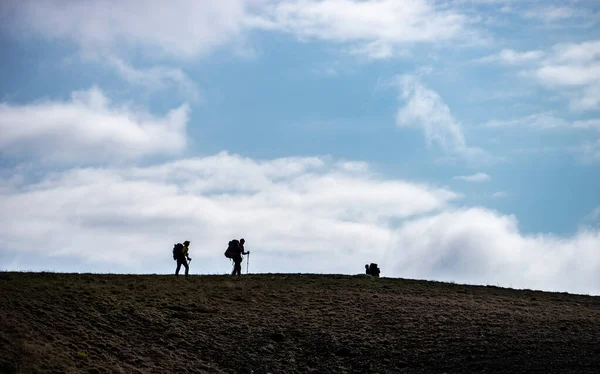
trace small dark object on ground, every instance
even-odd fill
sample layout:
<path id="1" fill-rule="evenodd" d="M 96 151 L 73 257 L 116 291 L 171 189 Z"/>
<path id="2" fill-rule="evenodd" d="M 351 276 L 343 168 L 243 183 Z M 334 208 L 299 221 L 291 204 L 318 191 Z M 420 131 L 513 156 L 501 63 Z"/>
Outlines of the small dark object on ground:
<path id="1" fill-rule="evenodd" d="M 368 264 L 365 265 L 365 272 L 367 275 L 371 275 L 377 277 L 379 277 L 380 271 L 377 264 L 375 263 L 371 263 L 370 265 Z"/>
<path id="2" fill-rule="evenodd" d="M 341 357 L 348 357 L 352 354 L 351 353 L 350 349 L 346 347 L 343 347 L 339 349 L 334 353 L 338 356 Z"/>

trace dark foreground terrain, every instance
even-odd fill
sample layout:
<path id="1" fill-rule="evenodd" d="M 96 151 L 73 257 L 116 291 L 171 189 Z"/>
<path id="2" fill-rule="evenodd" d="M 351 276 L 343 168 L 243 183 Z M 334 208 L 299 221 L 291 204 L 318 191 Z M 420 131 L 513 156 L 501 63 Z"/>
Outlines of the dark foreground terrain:
<path id="1" fill-rule="evenodd" d="M 600 372 L 600 298 L 594 297 L 395 279 L 375 279 L 364 276 L 278 275 L 243 276 L 239 279 L 223 276 L 137 276 L 125 275 L 0 273 L 0 372 L 103 373 L 345 373 L 448 372 Z"/>

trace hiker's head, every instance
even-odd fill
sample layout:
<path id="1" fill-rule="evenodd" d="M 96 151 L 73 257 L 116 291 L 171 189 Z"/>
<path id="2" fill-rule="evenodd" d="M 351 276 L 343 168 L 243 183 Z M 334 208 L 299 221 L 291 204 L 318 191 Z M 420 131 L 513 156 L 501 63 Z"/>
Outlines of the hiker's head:
<path id="1" fill-rule="evenodd" d="M 191 241 L 186 241 L 188 240 L 184 241 L 184 243 L 182 243 L 186 246 L 189 246 L 190 242 Z"/>
<path id="2" fill-rule="evenodd" d="M 240 241 L 241 244 L 244 244 L 245 243 L 245 239 L 243 238 L 241 238 Z"/>
<path id="3" fill-rule="evenodd" d="M 369 267 L 369 265 L 367 264 L 365 264 L 365 268 L 368 269 Z"/>

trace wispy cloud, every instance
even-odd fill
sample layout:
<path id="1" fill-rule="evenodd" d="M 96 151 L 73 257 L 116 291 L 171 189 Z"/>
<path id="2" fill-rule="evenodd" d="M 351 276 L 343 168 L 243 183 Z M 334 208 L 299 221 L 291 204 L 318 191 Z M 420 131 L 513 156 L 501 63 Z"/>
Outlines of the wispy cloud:
<path id="1" fill-rule="evenodd" d="M 505 127 L 529 127 L 539 129 L 551 129 L 566 128 L 570 127 L 570 123 L 562 118 L 556 116 L 551 113 L 540 113 L 536 114 L 530 115 L 524 117 L 508 120 L 491 120 L 483 126 L 492 128 Z"/>
<path id="2" fill-rule="evenodd" d="M 64 161 L 90 161 L 124 159 L 132 159 L 151 154 L 177 154 L 185 148 L 187 142 L 186 129 L 189 109 L 186 104 L 170 111 L 164 118 L 157 118 L 145 112 L 125 107 L 110 106 L 110 101 L 99 88 L 93 87 L 88 90 L 72 92 L 70 101 L 40 101 L 28 104 L 15 105 L 7 103 L 0 103 L 0 152 L 6 155 L 14 155 L 27 158 L 39 157 L 45 160 Z"/>
<path id="3" fill-rule="evenodd" d="M 492 198 L 497 199 L 505 198 L 509 195 L 505 192 L 501 191 L 497 192 L 496 192 L 491 195 Z"/>
<path id="4" fill-rule="evenodd" d="M 511 49 L 504 49 L 498 53 L 494 54 L 475 60 L 477 62 L 485 63 L 494 62 L 498 62 L 507 64 L 511 64 L 528 63 L 538 61 L 546 54 L 542 51 L 537 50 L 533 51 L 518 52 Z"/>
<path id="5" fill-rule="evenodd" d="M 200 100 L 200 93 L 196 84 L 189 78 L 187 74 L 180 69 L 161 66 L 156 66 L 144 69 L 139 69 L 134 67 L 119 57 L 110 56 L 103 60 L 114 68 L 121 77 L 128 82 L 135 85 L 139 85 L 151 90 L 161 90 L 174 85 L 180 91 L 182 96 L 188 101 L 194 102 Z"/>
<path id="6" fill-rule="evenodd" d="M 585 162 L 594 163 L 600 162 L 600 139 L 593 141 L 588 141 L 576 148 L 575 152 L 580 155 L 581 159 Z"/>
<path id="7" fill-rule="evenodd" d="M 484 127 L 497 129 L 510 127 L 531 128 L 540 131 L 560 130 L 562 131 L 600 131 L 600 120 L 595 118 L 584 120 L 568 121 L 551 113 L 540 113 L 519 118 L 507 120 L 492 120 L 485 124 Z M 581 161 L 588 162 L 596 162 L 600 161 L 600 139 L 589 140 L 582 144 L 574 146 L 553 147 L 545 146 L 534 148 L 521 148 L 512 150 L 512 153 L 524 154 L 531 153 L 544 153 L 560 151 L 565 151 L 576 155 Z M 595 132 L 592 132 L 593 137 Z"/>
<path id="8" fill-rule="evenodd" d="M 437 93 L 421 84 L 416 76 L 405 75 L 398 78 L 401 91 L 400 96 L 401 101 L 404 105 L 397 111 L 396 122 L 399 127 L 417 126 L 422 128 L 428 145 L 434 144 L 447 151 L 468 159 L 482 159 L 491 157 L 480 148 L 468 146 L 460 123 L 453 118 L 450 109 Z"/>
<path id="9" fill-rule="evenodd" d="M 481 62 L 499 62 L 507 64 L 528 63 L 529 68 L 523 68 L 522 73 L 526 76 L 532 77 L 546 88 L 558 90 L 569 99 L 571 109 L 575 111 L 586 111 L 600 108 L 600 40 L 592 40 L 587 42 L 577 43 L 562 43 L 554 45 L 552 49 L 548 51 L 535 50 L 531 51 L 524 51 L 504 50 L 496 54 L 475 60 Z"/>
<path id="10" fill-rule="evenodd" d="M 546 7 L 538 7 L 535 9 L 531 9 L 522 13 L 525 18 L 529 18 L 540 19 L 547 22 L 552 22 L 560 20 L 568 19 L 572 18 L 585 16 L 585 11 L 573 7 L 563 6 L 548 6 Z"/>
<path id="11" fill-rule="evenodd" d="M 467 182 L 477 183 L 486 182 L 491 180 L 491 178 L 488 174 L 484 173 L 476 173 L 476 174 L 464 176 L 454 176 L 453 179 L 456 180 L 461 180 Z"/>
<path id="12" fill-rule="evenodd" d="M 590 119 L 588 120 L 582 120 L 576 121 L 573 123 L 573 127 L 577 128 L 586 129 L 592 129 L 599 130 L 600 132 L 600 119 Z"/>

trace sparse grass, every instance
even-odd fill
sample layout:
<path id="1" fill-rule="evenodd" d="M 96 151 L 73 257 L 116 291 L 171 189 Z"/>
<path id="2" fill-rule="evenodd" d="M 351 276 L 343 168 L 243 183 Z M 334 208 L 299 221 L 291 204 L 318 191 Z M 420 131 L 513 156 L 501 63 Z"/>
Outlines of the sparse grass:
<path id="1" fill-rule="evenodd" d="M 80 351 L 78 353 L 77 351 L 77 356 L 80 358 L 88 358 L 88 354 L 86 352 Z"/>
<path id="2" fill-rule="evenodd" d="M 186 279 L 160 275 L 120 275 L 29 273 L 0 273 L 0 372 L 144 372 L 253 373 L 320 372 L 324 373 L 453 372 L 600 372 L 600 358 L 597 339 L 600 335 L 600 297 L 524 290 L 519 291 L 493 286 L 469 286 L 450 283 L 340 275 L 284 274 L 248 275 L 238 279 L 225 276 L 191 276 Z"/>

